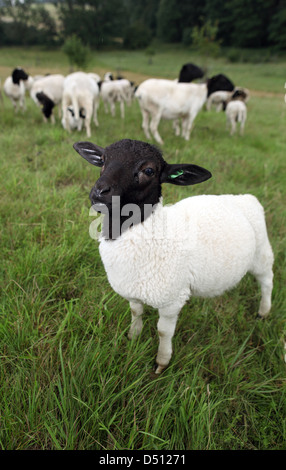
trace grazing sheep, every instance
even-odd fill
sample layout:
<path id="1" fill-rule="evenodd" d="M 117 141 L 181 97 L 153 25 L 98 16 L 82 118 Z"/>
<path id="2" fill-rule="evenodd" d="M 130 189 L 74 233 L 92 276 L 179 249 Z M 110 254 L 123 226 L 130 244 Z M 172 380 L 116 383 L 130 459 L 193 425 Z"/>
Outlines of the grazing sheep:
<path id="1" fill-rule="evenodd" d="M 95 80 L 89 74 L 82 72 L 74 72 L 66 77 L 64 81 L 64 86 L 62 104 L 62 125 L 66 130 L 71 131 L 71 127 L 80 130 L 82 126 L 82 120 L 80 116 L 80 112 L 81 108 L 85 116 L 84 121 L 84 126 L 86 130 L 87 137 L 91 137 L 91 119 L 93 115 L 94 124 L 98 127 L 97 112 L 99 101 L 99 87 Z M 74 125 L 70 126 L 71 119 L 69 107 L 72 106 L 74 117 L 73 115 Z"/>
<path id="2" fill-rule="evenodd" d="M 100 85 L 100 95 L 103 101 L 106 114 L 108 111 L 108 105 L 110 108 L 111 114 L 114 118 L 115 114 L 115 103 L 118 102 L 120 103 L 121 118 L 124 118 L 125 114 L 125 108 L 124 103 L 126 102 L 130 107 L 132 98 L 134 92 L 133 83 L 126 79 L 120 79 L 116 80 L 112 79 L 113 80 L 102 81 Z"/>
<path id="3" fill-rule="evenodd" d="M 25 93 L 26 92 L 25 83 L 28 79 L 29 75 L 20 67 L 16 67 L 12 72 L 11 76 L 7 77 L 3 85 L 3 89 L 6 95 L 11 101 L 14 107 L 15 112 L 21 107 L 22 111 L 26 110 Z"/>
<path id="4" fill-rule="evenodd" d="M 79 113 L 79 122 L 75 120 L 75 115 L 74 110 L 72 106 L 70 106 L 66 109 L 68 110 L 67 118 L 69 122 L 69 128 L 72 130 L 76 129 L 80 131 L 81 131 L 83 126 L 84 126 L 85 112 L 84 108 L 80 108 Z M 62 124 L 64 128 L 64 123 L 62 119 Z"/>
<path id="5" fill-rule="evenodd" d="M 135 338 L 142 330 L 143 303 L 159 310 L 158 332 L 159 336 L 156 373 L 160 373 L 169 363 L 172 353 L 172 340 L 179 312 L 190 296 L 209 297 L 220 295 L 235 286 L 247 272 L 252 273 L 260 285 L 262 294 L 258 314 L 263 317 L 267 315 L 271 307 L 273 253 L 268 239 L 263 208 L 253 195 L 206 195 L 189 197 L 171 206 L 162 206 L 161 185 L 165 183 L 185 186 L 203 182 L 212 176 L 210 172 L 198 166 L 190 164 L 170 164 L 165 162 L 159 149 L 145 142 L 125 139 L 103 148 L 89 142 L 78 142 L 74 144 L 75 150 L 90 163 L 101 168 L 101 175 L 89 194 L 94 209 L 103 214 L 103 228 L 99 240 L 99 250 L 110 284 L 115 291 L 130 302 L 132 321 L 128 337 Z"/>
<path id="6" fill-rule="evenodd" d="M 238 99 L 236 99 L 228 102 L 225 109 L 227 122 L 227 126 L 230 125 L 230 135 L 233 135 L 235 133 L 236 129 L 237 121 L 240 125 L 240 135 L 243 135 L 244 131 L 244 128 L 247 117 L 247 108 L 244 102 Z"/>
<path id="7" fill-rule="evenodd" d="M 138 98 L 143 120 L 142 127 L 147 138 L 151 138 L 149 127 L 152 135 L 159 144 L 163 144 L 163 141 L 158 131 L 158 126 L 161 119 L 173 120 L 175 129 L 176 135 L 180 134 L 179 121 L 177 120 L 182 119 L 182 129 L 181 134 L 184 139 L 189 140 L 191 130 L 194 120 L 198 113 L 202 108 L 208 96 L 212 93 L 223 88 L 223 86 L 228 86 L 222 79 L 220 75 L 208 79 L 206 83 L 197 84 L 193 83 L 180 83 L 172 80 L 158 79 L 148 79 L 139 85 L 135 93 L 136 98 Z"/>
<path id="8" fill-rule="evenodd" d="M 46 121 L 50 118 L 52 123 L 55 124 L 55 118 L 53 114 L 53 109 L 56 105 L 60 105 L 62 100 L 63 92 L 64 81 L 65 77 L 60 74 L 51 74 L 37 79 L 35 79 L 30 91 L 30 95 L 32 99 L 38 106 L 42 106 L 42 112 L 44 117 L 44 121 Z M 60 106 L 59 108 L 59 116 L 60 114 Z"/>

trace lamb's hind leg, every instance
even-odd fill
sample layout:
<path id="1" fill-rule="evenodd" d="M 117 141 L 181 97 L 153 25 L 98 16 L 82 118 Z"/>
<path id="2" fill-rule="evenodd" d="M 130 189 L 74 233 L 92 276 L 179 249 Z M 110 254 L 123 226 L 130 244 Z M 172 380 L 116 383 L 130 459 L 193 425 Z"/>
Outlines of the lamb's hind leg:
<path id="1" fill-rule="evenodd" d="M 272 268 L 273 264 L 273 255 L 272 250 L 269 243 L 269 246 L 266 248 L 261 256 L 261 259 L 259 264 L 252 272 L 261 287 L 261 299 L 259 307 L 258 315 L 263 318 L 267 316 L 270 311 L 271 307 L 271 298 L 273 286 L 273 272 Z"/>
<path id="2" fill-rule="evenodd" d="M 273 286 L 273 273 L 271 268 L 268 273 L 264 273 L 263 275 L 256 275 L 256 279 L 257 279 L 261 286 L 261 299 L 259 307 L 258 315 L 263 318 L 264 317 L 266 317 L 268 313 L 269 314 L 271 307 L 271 298 Z"/>

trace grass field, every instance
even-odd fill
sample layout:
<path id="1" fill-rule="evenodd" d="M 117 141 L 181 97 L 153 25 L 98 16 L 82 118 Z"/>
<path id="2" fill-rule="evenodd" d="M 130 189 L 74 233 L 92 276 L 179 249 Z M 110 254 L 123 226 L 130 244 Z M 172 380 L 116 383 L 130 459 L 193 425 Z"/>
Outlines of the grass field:
<path id="1" fill-rule="evenodd" d="M 156 328 L 157 312 L 146 307 L 143 332 L 138 339 L 130 342 L 126 335 L 131 320 L 128 303 L 114 293 L 108 283 L 95 241 L 89 237 L 89 192 L 99 173 L 79 157 L 71 146 L 78 140 L 86 140 L 85 132 L 66 134 L 58 119 L 55 126 L 44 124 L 39 110 L 28 96 L 26 113 L 15 115 L 10 102 L 4 96 L 0 117 L 1 193 L 1 242 L 0 385 L 0 445 L 2 449 L 139 450 L 217 450 L 221 449 L 270 450 L 286 449 L 286 365 L 284 359 L 285 322 L 286 178 L 286 106 L 284 100 L 286 60 L 272 63 L 230 63 L 221 58 L 209 62 L 210 74 L 225 73 L 238 85 L 247 87 L 251 90 L 245 136 L 230 137 L 225 128 L 225 117 L 223 113 L 201 111 L 196 120 L 190 142 L 173 135 L 170 122 L 161 122 L 159 129 L 165 142 L 163 148 L 165 159 L 170 162 L 193 162 L 210 170 L 214 177 L 203 184 L 188 188 L 166 186 L 163 193 L 166 204 L 194 194 L 251 193 L 257 196 L 265 208 L 270 238 L 275 256 L 272 314 L 265 320 L 256 319 L 260 293 L 252 276 L 246 276 L 234 290 L 214 299 L 191 299 L 181 312 L 173 342 L 174 352 L 170 365 L 161 376 L 155 376 L 153 369 L 158 343 Z M 186 49 L 167 48 L 155 54 L 151 66 L 144 52 L 105 51 L 95 53 L 89 70 L 101 73 L 118 70 L 138 83 L 149 76 L 176 77 L 183 62 L 195 60 Z M 2 81 L 16 65 L 21 65 L 31 74 L 51 72 L 69 73 L 69 65 L 61 52 L 13 49 L 1 49 L 0 74 Z M 122 138 L 144 139 L 138 105 L 135 100 L 123 119 L 106 115 L 101 104 L 99 111 L 99 128 L 92 130 L 92 141 L 104 146 Z"/>

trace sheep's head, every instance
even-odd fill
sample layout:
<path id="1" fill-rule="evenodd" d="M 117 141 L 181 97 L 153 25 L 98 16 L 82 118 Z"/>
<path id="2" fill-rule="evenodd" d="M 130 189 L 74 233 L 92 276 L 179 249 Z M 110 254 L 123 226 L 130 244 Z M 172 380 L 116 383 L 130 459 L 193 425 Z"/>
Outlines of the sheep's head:
<path id="1" fill-rule="evenodd" d="M 168 164 L 163 158 L 160 150 L 151 144 L 135 140 L 125 139 L 114 143 L 104 149 L 90 142 L 78 142 L 74 144 L 75 150 L 90 163 L 101 168 L 101 173 L 90 193 L 90 199 L 95 208 L 103 205 L 107 207 L 110 215 L 114 207 L 113 201 L 115 196 L 120 206 L 120 214 L 122 214 L 122 208 L 129 204 L 135 204 L 140 210 L 140 219 L 137 223 L 142 222 L 152 211 L 146 211 L 146 206 L 151 208 L 158 203 L 161 196 L 161 183 L 168 183 L 185 186 L 200 183 L 211 177 L 210 172 L 196 165 L 188 164 Z M 125 219 L 121 216 L 121 226 Z"/>
<path id="2" fill-rule="evenodd" d="M 36 95 L 36 97 L 41 105 L 42 105 L 42 111 L 45 117 L 48 118 L 51 116 L 52 112 L 53 109 L 55 105 L 53 101 L 44 93 L 42 92 L 38 92 Z"/>
<path id="3" fill-rule="evenodd" d="M 208 97 L 213 93 L 217 91 L 233 91 L 234 89 L 234 85 L 231 80 L 229 80 L 226 76 L 222 74 L 219 74 L 214 76 L 207 80 L 207 85 L 208 91 L 207 95 Z"/>
<path id="4" fill-rule="evenodd" d="M 21 67 L 18 67 L 14 69 L 12 73 L 12 79 L 14 84 L 18 84 L 19 86 L 20 80 L 27 80 L 29 76 Z"/>

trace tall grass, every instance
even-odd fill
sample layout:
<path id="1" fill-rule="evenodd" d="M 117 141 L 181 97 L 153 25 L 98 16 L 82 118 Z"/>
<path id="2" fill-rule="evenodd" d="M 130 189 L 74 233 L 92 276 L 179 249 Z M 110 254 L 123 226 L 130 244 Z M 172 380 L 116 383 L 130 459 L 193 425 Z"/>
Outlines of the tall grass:
<path id="1" fill-rule="evenodd" d="M 0 325 L 0 445 L 2 449 L 70 449 L 74 450 L 125 449 L 131 450 L 192 449 L 286 449 L 286 390 L 284 352 L 285 326 L 285 142 L 285 105 L 282 94 L 284 82 L 278 88 L 280 74 L 270 64 L 246 69 L 246 64 L 227 64 L 227 74 L 241 78 L 240 85 L 261 92 L 250 97 L 245 137 L 232 137 L 225 131 L 225 114 L 201 111 L 196 120 L 191 139 L 187 142 L 173 135 L 170 122 L 160 122 L 160 132 L 165 142 L 163 149 L 165 157 L 170 162 L 194 162 L 209 169 L 213 175 L 212 180 L 191 188 L 164 187 L 164 201 L 169 203 L 193 194 L 254 193 L 265 207 L 270 239 L 275 255 L 273 305 L 271 316 L 262 321 L 256 318 L 259 299 L 258 287 L 251 276 L 246 276 L 235 289 L 216 299 L 190 299 L 181 312 L 173 341 L 174 353 L 170 365 L 161 376 L 154 375 L 153 366 L 158 345 L 156 329 L 157 312 L 146 307 L 143 332 L 138 339 L 129 342 L 126 335 L 131 320 L 127 302 L 114 293 L 108 283 L 96 244 L 88 235 L 90 222 L 88 194 L 99 172 L 77 156 L 72 147 L 76 140 L 87 140 L 84 132 L 69 135 L 61 127 L 59 120 L 55 126 L 44 124 L 40 112 L 28 97 L 28 112 L 15 114 L 6 96 L 0 116 L 1 170 L 1 277 L 2 283 Z M 124 75 L 176 76 L 180 61 L 188 54 L 183 51 L 161 52 L 169 67 L 160 68 L 161 58 L 159 51 L 154 58 L 154 68 L 148 65 L 144 53 L 96 53 L 94 69 L 116 71 L 119 66 Z M 93 131 L 92 140 L 102 146 L 125 137 L 144 140 L 138 103 L 134 102 L 123 120 L 106 115 L 101 104 L 99 112 L 100 127 Z M 6 70 L 13 64 L 31 65 L 34 74 L 50 67 L 65 74 L 69 70 L 60 53 L 41 52 L 37 66 L 35 51 L 3 50 L 0 68 L 2 83 Z M 226 74 L 223 59 L 213 63 L 213 69 Z M 262 93 L 273 90 L 272 96 Z"/>

